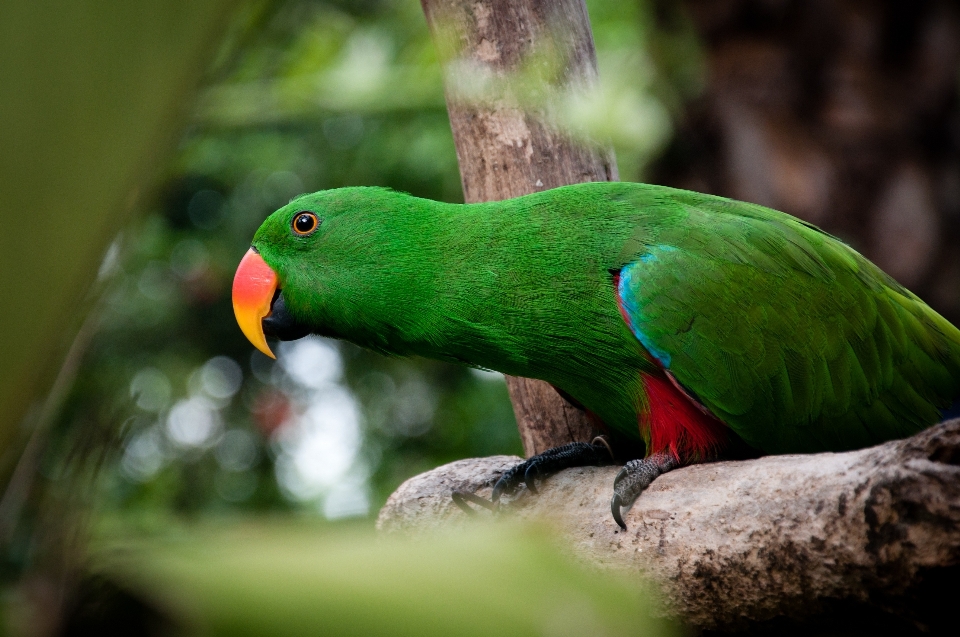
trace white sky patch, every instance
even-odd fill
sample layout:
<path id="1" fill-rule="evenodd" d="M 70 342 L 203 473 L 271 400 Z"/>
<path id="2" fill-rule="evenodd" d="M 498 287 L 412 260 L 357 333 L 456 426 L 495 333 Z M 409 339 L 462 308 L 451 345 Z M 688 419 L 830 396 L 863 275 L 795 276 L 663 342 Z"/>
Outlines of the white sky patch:
<path id="1" fill-rule="evenodd" d="M 188 397 L 176 401 L 167 413 L 172 396 L 172 386 L 168 377 L 161 371 L 152 367 L 144 367 L 131 380 L 129 391 L 139 409 L 159 414 L 159 424 L 132 436 L 126 443 L 121 463 L 123 473 L 134 481 L 146 481 L 156 474 L 168 460 L 167 456 L 199 449 L 208 449 L 218 444 L 223 436 L 224 423 L 221 410 L 228 405 L 241 386 L 243 375 L 241 368 L 232 358 L 217 355 L 195 370 L 188 378 Z M 251 433 L 231 431 L 225 446 L 217 449 L 219 463 L 235 472 L 249 469 L 256 460 L 256 449 Z"/>
<path id="2" fill-rule="evenodd" d="M 279 433 L 278 444 L 280 451 L 276 461 L 276 477 L 284 493 L 290 498 L 305 502 L 315 502 L 326 517 L 335 518 L 366 514 L 369 510 L 368 472 L 359 458 L 363 441 L 359 405 L 351 392 L 339 383 L 343 370 L 343 362 L 337 347 L 325 339 L 310 337 L 293 342 L 281 344 L 279 364 L 297 387 L 302 410 L 299 416 Z"/>
<path id="3" fill-rule="evenodd" d="M 395 433 L 408 437 L 415 437 L 425 434 L 431 427 L 437 400 L 434 390 L 424 379 L 417 374 L 403 382 L 396 392 L 396 399 L 394 407 L 394 416 L 391 425 Z"/>
<path id="4" fill-rule="evenodd" d="M 354 463 L 362 441 L 359 426 L 359 411 L 353 397 L 342 388 L 333 387 L 311 396 L 311 402 L 306 412 L 281 434 L 280 441 L 282 452 L 277 461 L 278 465 L 285 464 L 281 483 L 297 500 L 315 500 L 345 476 Z"/>
<path id="5" fill-rule="evenodd" d="M 206 447 L 216 443 L 222 430 L 222 421 L 216 405 L 202 395 L 177 401 L 171 409 L 167 417 L 166 428 L 168 437 L 175 445 L 185 448 L 193 448 Z"/>
<path id="6" fill-rule="evenodd" d="M 202 390 L 205 394 L 215 399 L 223 400 L 231 398 L 241 387 L 243 376 L 240 366 L 231 358 L 224 356 L 218 356 L 208 360 L 201 369 L 199 378 Z"/>
<path id="7" fill-rule="evenodd" d="M 338 348 L 331 340 L 310 337 L 280 345 L 278 365 L 258 360 L 259 375 L 286 393 L 294 406 L 294 419 L 278 431 L 271 445 L 276 452 L 276 478 L 286 498 L 309 505 L 329 519 L 368 514 L 370 507 L 369 467 L 360 455 L 363 445 L 360 408 L 352 392 L 342 384 L 343 361 Z M 220 496 L 229 502 L 241 502 L 252 496 L 258 481 L 252 470 L 258 461 L 257 443 L 253 433 L 239 428 L 225 428 L 223 410 L 232 402 L 243 383 L 243 370 L 231 357 L 216 356 L 194 370 L 187 379 L 187 396 L 174 402 L 170 380 L 161 370 L 145 367 L 131 380 L 130 393 L 142 410 L 158 414 L 158 423 L 129 437 L 121 461 L 123 473 L 133 481 L 142 482 L 151 479 L 172 458 L 199 450 L 211 450 L 220 468 L 214 482 Z M 421 379 L 414 379 L 398 389 L 404 398 L 398 408 L 398 420 L 405 428 L 418 431 L 428 423 L 435 407 L 435 398 Z"/>
<path id="8" fill-rule="evenodd" d="M 231 358 L 224 356 L 217 356 L 210 359 L 203 365 L 195 369 L 189 376 L 187 380 L 188 395 L 192 398 L 204 398 L 213 408 L 222 409 L 229 405 L 233 397 L 240 389 L 243 379 L 243 372 L 239 365 Z"/>
<path id="9" fill-rule="evenodd" d="M 359 466 L 333 487 L 332 487 L 324 499 L 322 506 L 322 514 L 329 519 L 338 519 L 366 515 L 370 508 L 369 472 L 366 466 Z"/>
<path id="10" fill-rule="evenodd" d="M 341 356 L 336 346 L 325 340 L 313 336 L 296 341 L 287 343 L 281 343 L 279 348 L 280 356 L 279 361 L 281 366 L 294 381 L 306 388 L 313 389 L 322 389 L 341 380 L 343 366 Z"/>

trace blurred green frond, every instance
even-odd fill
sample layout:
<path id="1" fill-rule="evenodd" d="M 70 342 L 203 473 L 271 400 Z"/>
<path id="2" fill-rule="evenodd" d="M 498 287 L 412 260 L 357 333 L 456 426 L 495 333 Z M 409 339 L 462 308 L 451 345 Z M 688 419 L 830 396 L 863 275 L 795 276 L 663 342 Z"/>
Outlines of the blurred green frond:
<path id="1" fill-rule="evenodd" d="M 108 543 L 97 553 L 98 570 L 177 618 L 187 634 L 292 636 L 308 634 L 410 636 L 450 635 L 477 636 L 542 635 L 556 637 L 588 635 L 666 637 L 679 634 L 675 626 L 654 615 L 655 589 L 616 573 L 591 571 L 562 557 L 546 529 L 504 526 L 477 526 L 437 536 L 375 538 L 360 529 L 321 530 L 311 525 L 260 521 L 231 526 L 211 525 L 156 537 Z"/>

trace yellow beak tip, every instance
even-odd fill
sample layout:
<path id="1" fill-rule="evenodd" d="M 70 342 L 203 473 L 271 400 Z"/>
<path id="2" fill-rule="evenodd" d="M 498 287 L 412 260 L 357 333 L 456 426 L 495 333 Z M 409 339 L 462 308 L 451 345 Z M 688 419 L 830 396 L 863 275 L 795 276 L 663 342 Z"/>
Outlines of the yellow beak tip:
<path id="1" fill-rule="evenodd" d="M 234 279 L 232 296 L 235 316 L 241 331 L 258 350 L 271 358 L 276 359 L 267 342 L 262 327 L 262 319 L 270 314 L 272 298 L 277 286 L 277 276 L 255 250 L 251 248 L 244 256 L 239 265 Z"/>

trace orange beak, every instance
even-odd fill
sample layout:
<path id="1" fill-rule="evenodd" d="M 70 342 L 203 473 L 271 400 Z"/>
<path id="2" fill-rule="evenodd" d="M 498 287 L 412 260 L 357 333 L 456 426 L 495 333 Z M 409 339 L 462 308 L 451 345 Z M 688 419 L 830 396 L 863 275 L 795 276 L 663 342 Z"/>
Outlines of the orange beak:
<path id="1" fill-rule="evenodd" d="M 276 358 L 267 344 L 261 321 L 271 313 L 271 305 L 277 286 L 277 275 L 266 263 L 255 249 L 251 248 L 246 253 L 238 266 L 233 283 L 232 296 L 236 320 L 245 336 L 260 351 L 272 358 Z"/>

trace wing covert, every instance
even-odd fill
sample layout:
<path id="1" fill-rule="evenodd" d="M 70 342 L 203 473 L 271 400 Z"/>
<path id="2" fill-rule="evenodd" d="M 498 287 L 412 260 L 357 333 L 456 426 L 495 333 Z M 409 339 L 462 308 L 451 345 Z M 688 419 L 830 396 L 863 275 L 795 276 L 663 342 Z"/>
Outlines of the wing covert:
<path id="1" fill-rule="evenodd" d="M 749 443 L 767 452 L 797 452 L 856 448 L 911 434 L 937 421 L 937 410 L 947 407 L 960 389 L 960 332 L 851 248 L 797 219 L 757 206 L 716 200 L 710 205 L 680 201 L 670 223 L 663 224 L 649 239 L 638 258 L 622 268 L 618 292 L 632 331 L 645 348 L 708 408 Z"/>

